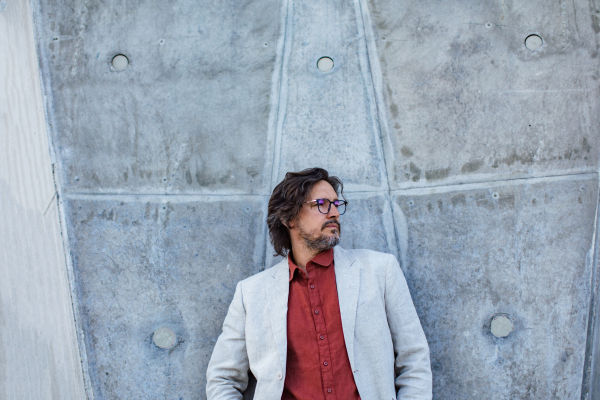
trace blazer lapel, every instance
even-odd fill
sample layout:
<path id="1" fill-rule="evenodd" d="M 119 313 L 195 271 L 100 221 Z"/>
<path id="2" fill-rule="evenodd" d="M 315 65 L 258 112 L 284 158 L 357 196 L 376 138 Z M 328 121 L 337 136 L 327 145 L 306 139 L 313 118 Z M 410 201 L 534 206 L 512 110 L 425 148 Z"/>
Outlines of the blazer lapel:
<path id="1" fill-rule="evenodd" d="M 282 372 L 286 371 L 287 345 L 287 318 L 289 285 L 289 270 L 287 257 L 271 269 L 271 277 L 268 278 L 266 286 L 269 311 L 271 320 L 271 324 L 282 367 Z"/>
<path id="2" fill-rule="evenodd" d="M 334 260 L 338 297 L 342 323 L 344 338 L 349 359 L 352 370 L 354 371 L 354 334 L 356 318 L 356 313 L 359 291 L 360 269 L 353 265 L 355 260 L 342 248 L 338 246 L 334 248 Z"/>

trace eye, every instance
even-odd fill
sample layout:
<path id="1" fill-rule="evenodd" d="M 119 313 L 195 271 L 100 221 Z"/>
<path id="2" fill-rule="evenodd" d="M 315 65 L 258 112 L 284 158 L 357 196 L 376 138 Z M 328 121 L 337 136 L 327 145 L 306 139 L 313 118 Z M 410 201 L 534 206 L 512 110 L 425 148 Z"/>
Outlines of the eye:
<path id="1" fill-rule="evenodd" d="M 324 203 L 324 199 L 317 199 L 316 203 L 319 205 L 323 205 Z"/>

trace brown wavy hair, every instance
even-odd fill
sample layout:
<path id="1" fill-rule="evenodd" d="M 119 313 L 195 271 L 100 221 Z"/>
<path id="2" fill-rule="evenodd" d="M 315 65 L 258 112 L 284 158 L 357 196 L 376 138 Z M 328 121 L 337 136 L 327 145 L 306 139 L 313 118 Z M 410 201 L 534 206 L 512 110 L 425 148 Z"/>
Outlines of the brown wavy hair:
<path id="1" fill-rule="evenodd" d="M 298 214 L 303 203 L 316 183 L 322 180 L 328 182 L 339 195 L 346 199 L 343 193 L 343 184 L 340 179 L 335 176 L 330 176 L 326 170 L 321 168 L 311 168 L 296 172 L 290 172 L 286 173 L 285 177 L 274 189 L 268 204 L 268 215 L 266 221 L 269 229 L 270 239 L 277 255 L 286 256 L 291 249 L 291 240 L 287 225 Z"/>

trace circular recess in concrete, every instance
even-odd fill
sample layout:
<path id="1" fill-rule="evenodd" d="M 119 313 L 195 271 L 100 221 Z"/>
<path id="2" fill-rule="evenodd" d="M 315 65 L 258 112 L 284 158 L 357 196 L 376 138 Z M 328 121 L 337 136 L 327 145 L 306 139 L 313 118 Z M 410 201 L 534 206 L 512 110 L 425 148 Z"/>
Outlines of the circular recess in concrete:
<path id="1" fill-rule="evenodd" d="M 167 349 L 171 349 L 176 343 L 176 335 L 170 328 L 162 326 L 155 330 L 153 334 L 152 339 L 155 345 L 160 348 Z"/>
<path id="2" fill-rule="evenodd" d="M 531 51 L 535 51 L 541 47 L 543 43 L 543 42 L 542 38 L 538 35 L 534 34 L 527 36 L 525 40 L 525 46 Z"/>
<path id="3" fill-rule="evenodd" d="M 498 315 L 492 319 L 490 327 L 491 333 L 498 338 L 502 338 L 507 337 L 511 333 L 513 329 L 513 325 L 511 320 L 506 316 L 502 315 Z"/>
<path id="4" fill-rule="evenodd" d="M 334 64 L 333 60 L 329 57 L 323 57 L 318 60 L 317 65 L 318 69 L 323 72 L 327 72 L 331 70 L 333 68 Z"/>
<path id="5" fill-rule="evenodd" d="M 129 61 L 127 57 L 123 55 L 119 54 L 121 55 L 116 55 L 112 60 L 112 67 L 117 71 L 122 71 L 126 69 L 129 63 Z"/>

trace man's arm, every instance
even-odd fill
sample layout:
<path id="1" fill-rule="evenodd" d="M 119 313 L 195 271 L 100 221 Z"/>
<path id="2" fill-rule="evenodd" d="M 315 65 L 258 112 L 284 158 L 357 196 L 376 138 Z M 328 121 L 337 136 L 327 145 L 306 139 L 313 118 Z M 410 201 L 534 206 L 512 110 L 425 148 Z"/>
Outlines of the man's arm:
<path id="1" fill-rule="evenodd" d="M 395 356 L 395 383 L 397 391 L 397 400 L 415 399 L 424 400 L 432 398 L 432 378 L 428 345 L 417 314 L 413 304 L 405 278 L 395 257 L 391 254 L 386 269 L 385 305 L 388 323 L 392 337 Z"/>
<path id="2" fill-rule="evenodd" d="M 243 299 L 241 282 L 237 284 L 234 296 L 223 324 L 223 330 L 217 341 L 207 368 L 207 382 L 206 391 L 208 400 L 217 400 L 242 399 L 242 392 L 247 388 L 249 364 L 246 347 L 245 334 L 245 320 L 246 316 Z"/>

